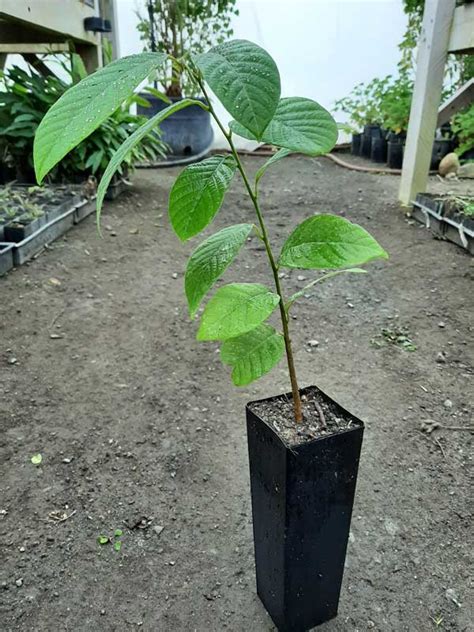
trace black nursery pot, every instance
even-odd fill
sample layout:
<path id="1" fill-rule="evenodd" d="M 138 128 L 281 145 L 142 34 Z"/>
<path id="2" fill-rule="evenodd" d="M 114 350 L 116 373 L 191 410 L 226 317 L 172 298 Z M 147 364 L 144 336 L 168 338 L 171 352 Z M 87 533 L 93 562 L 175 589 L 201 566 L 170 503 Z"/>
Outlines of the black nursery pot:
<path id="1" fill-rule="evenodd" d="M 376 124 L 371 125 L 365 125 L 361 140 L 360 155 L 369 159 L 371 155 L 372 141 L 375 138 L 381 138 L 383 137 L 381 126 Z"/>
<path id="2" fill-rule="evenodd" d="M 379 138 L 372 138 L 371 151 L 371 160 L 378 163 L 385 163 L 387 160 L 387 140 L 383 137 Z"/>
<path id="3" fill-rule="evenodd" d="M 361 145 L 361 140 L 362 134 L 358 133 L 352 135 L 351 144 L 351 154 L 356 156 L 360 155 Z"/>
<path id="4" fill-rule="evenodd" d="M 246 406 L 257 586 L 258 595 L 280 632 L 303 632 L 336 616 L 344 568 L 364 425 L 319 390 L 325 400 L 337 409 L 339 414 L 350 421 L 350 428 L 335 434 L 329 434 L 302 444 L 291 446 L 284 443 L 275 430 L 251 409 L 252 403 Z M 308 387 L 302 394 L 316 388 Z"/>
<path id="5" fill-rule="evenodd" d="M 395 169 L 401 169 L 403 164 L 404 148 L 404 141 L 398 140 L 389 140 L 387 146 L 387 162 L 389 167 Z"/>
<path id="6" fill-rule="evenodd" d="M 213 140 L 213 133 L 209 112 L 196 105 L 192 105 L 173 113 L 160 123 L 161 139 L 170 147 L 170 154 L 174 159 L 198 156 L 209 150 Z M 137 112 L 148 117 L 152 117 L 167 107 L 167 103 L 146 93 L 140 95 L 150 103 L 150 107 L 137 106 Z M 173 103 L 180 102 L 181 98 L 171 97 Z"/>
<path id="7" fill-rule="evenodd" d="M 453 147 L 453 143 L 451 139 L 439 139 L 434 141 L 433 145 L 430 169 L 433 170 L 437 170 L 441 161 L 446 155 L 452 151 Z"/>

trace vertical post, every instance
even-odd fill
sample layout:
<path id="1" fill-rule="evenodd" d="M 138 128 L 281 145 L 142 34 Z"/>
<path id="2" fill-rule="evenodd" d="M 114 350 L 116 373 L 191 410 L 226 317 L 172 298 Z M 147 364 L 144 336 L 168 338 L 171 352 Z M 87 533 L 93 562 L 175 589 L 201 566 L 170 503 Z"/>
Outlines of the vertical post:
<path id="1" fill-rule="evenodd" d="M 7 58 L 7 54 L 5 53 L 0 53 L 0 70 L 1 72 L 4 68 L 6 63 Z"/>
<path id="2" fill-rule="evenodd" d="M 437 120 L 450 35 L 456 0 L 426 0 L 417 60 L 416 76 L 404 157 L 399 195 L 400 202 L 405 206 L 409 206 L 417 192 L 424 191 L 426 187 Z"/>

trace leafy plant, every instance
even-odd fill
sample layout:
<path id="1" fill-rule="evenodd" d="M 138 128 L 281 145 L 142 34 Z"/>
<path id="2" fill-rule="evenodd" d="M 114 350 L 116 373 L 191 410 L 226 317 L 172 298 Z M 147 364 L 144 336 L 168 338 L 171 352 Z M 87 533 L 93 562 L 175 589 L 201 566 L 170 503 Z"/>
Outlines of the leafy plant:
<path id="1" fill-rule="evenodd" d="M 381 104 L 388 86 L 391 80 L 390 75 L 382 79 L 375 78 L 367 84 L 361 83 L 355 86 L 349 95 L 335 102 L 335 110 L 349 115 L 349 126 L 352 132 L 360 132 L 366 124 L 382 124 L 381 111 Z"/>
<path id="2" fill-rule="evenodd" d="M 473 104 L 463 111 L 457 114 L 453 118 L 451 124 L 452 131 L 457 135 L 460 143 L 456 151 L 460 156 L 474 149 L 474 104 Z"/>
<path id="3" fill-rule="evenodd" d="M 286 353 L 296 421 L 302 421 L 302 410 L 289 329 L 289 312 L 301 292 L 287 300 L 279 274 L 280 268 L 296 268 L 335 271 L 309 282 L 303 293 L 330 275 L 356 271 L 355 267 L 378 258 L 387 258 L 387 254 L 367 231 L 341 217 L 327 214 L 314 215 L 295 227 L 285 242 L 279 255 L 274 252 L 260 204 L 259 183 L 266 170 L 293 151 L 316 157 L 331 150 L 338 137 L 337 126 L 331 115 L 316 102 L 305 98 L 280 98 L 280 76 L 275 62 L 261 47 L 244 40 L 233 40 L 217 46 L 193 58 L 179 61 L 201 89 L 205 102 L 188 99 L 169 106 L 157 114 L 125 141 L 109 164 L 97 191 L 98 219 L 106 188 L 111 177 L 135 142 L 177 108 L 195 104 L 209 112 L 229 143 L 230 155 L 214 156 L 185 168 L 178 177 L 170 193 L 169 212 L 173 229 L 182 241 L 196 235 L 212 222 L 236 173 L 240 175 L 255 212 L 255 221 L 224 228 L 201 243 L 190 256 L 185 275 L 185 286 L 191 317 L 195 316 L 203 299 L 232 262 L 252 231 L 262 241 L 273 280 L 273 289 L 257 283 L 232 283 L 219 288 L 204 308 L 197 339 L 222 341 L 221 359 L 232 368 L 232 379 L 236 385 L 245 385 L 259 378 L 273 368 Z M 38 182 L 79 142 L 89 134 L 117 107 L 124 95 L 110 89 L 110 73 L 120 74 L 122 82 L 137 85 L 151 70 L 150 65 L 160 67 L 166 55 L 157 53 L 123 58 L 98 71 L 69 90 L 51 109 L 41 123 L 35 139 L 35 164 Z M 252 184 L 233 142 L 234 133 L 269 143 L 281 148 L 258 171 Z M 227 130 L 218 117 L 208 95 L 206 82 L 234 119 Z M 87 104 L 94 99 L 104 99 L 93 122 L 88 115 Z M 276 309 L 280 314 L 281 332 L 265 322 Z M 138 73 L 139 59 L 146 61 L 142 73 Z"/>
<path id="4" fill-rule="evenodd" d="M 407 73 L 403 73 L 388 84 L 380 100 L 381 118 L 382 127 L 397 134 L 407 131 L 413 94 L 413 80 L 409 77 Z"/>
<path id="5" fill-rule="evenodd" d="M 166 62 L 159 70 L 157 80 L 164 88 L 168 96 L 179 97 L 183 95 L 192 97 L 199 95 L 199 85 L 190 74 L 186 72 L 177 60 L 185 56 L 188 50 L 198 55 L 214 44 L 221 44 L 232 36 L 231 20 L 233 16 L 238 15 L 238 11 L 235 7 L 237 0 L 146 0 L 147 15 L 138 12 L 139 22 L 137 27 L 145 44 L 145 50 L 162 52 L 169 56 Z"/>
<path id="6" fill-rule="evenodd" d="M 85 72 L 77 55 L 72 55 L 72 67 L 62 63 L 63 68 L 69 71 L 69 83 L 54 76 L 43 76 L 35 73 L 31 74 L 17 67 L 0 74 L 0 159 L 10 166 L 16 166 L 23 179 L 28 180 L 32 177 L 28 174 L 33 171 L 33 145 L 35 133 L 41 120 L 52 105 L 64 94 L 71 84 L 84 78 Z M 83 180 L 90 174 L 100 176 L 104 171 L 113 154 L 126 138 L 146 121 L 146 117 L 130 114 L 129 110 L 133 97 L 127 101 L 119 104 L 91 135 L 81 143 L 62 161 L 58 164 L 49 179 L 56 182 L 69 181 L 79 177 Z M 129 170 L 137 163 L 155 159 L 159 155 L 164 155 L 165 145 L 159 140 L 159 129 L 143 138 L 140 144 L 136 145 L 127 157 L 124 167 Z M 89 116 L 94 117 L 94 109 L 99 107 L 99 102 L 90 103 Z M 129 95 L 130 91 L 126 85 L 124 97 Z"/>

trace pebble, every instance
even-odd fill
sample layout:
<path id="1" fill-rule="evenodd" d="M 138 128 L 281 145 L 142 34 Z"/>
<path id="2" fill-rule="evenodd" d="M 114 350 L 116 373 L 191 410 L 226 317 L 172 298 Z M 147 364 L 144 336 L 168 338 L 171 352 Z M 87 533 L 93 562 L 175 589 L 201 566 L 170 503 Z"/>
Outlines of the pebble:
<path id="1" fill-rule="evenodd" d="M 459 607 L 461 607 L 458 596 L 455 590 L 451 588 L 448 588 L 445 593 L 446 598 L 451 601 L 456 605 Z"/>
<path id="2" fill-rule="evenodd" d="M 164 527 L 159 525 L 156 525 L 152 527 L 152 529 L 155 533 L 155 534 L 159 536 L 162 532 L 164 529 Z"/>
<path id="3" fill-rule="evenodd" d="M 449 398 L 445 400 L 443 404 L 445 408 L 450 409 L 454 408 L 453 407 L 453 403 Z"/>
<path id="4" fill-rule="evenodd" d="M 446 363 L 446 357 L 444 353 L 445 352 L 438 352 L 436 358 L 436 362 L 439 363 Z"/>
<path id="5" fill-rule="evenodd" d="M 317 347 L 319 345 L 319 341 L 314 339 L 308 341 L 308 345 L 311 347 Z"/>
<path id="6" fill-rule="evenodd" d="M 302 275 L 298 275 L 297 278 L 298 281 L 302 281 L 306 280 L 306 277 Z"/>
<path id="7" fill-rule="evenodd" d="M 445 323 L 442 321 L 441 320 L 438 324 L 438 327 L 443 328 L 445 328 Z"/>
<path id="8" fill-rule="evenodd" d="M 176 272 L 172 274 L 172 278 L 175 279 L 179 278 L 178 277 L 178 272 L 177 274 Z"/>
<path id="9" fill-rule="evenodd" d="M 23 578 L 20 578 L 16 580 L 15 583 L 17 587 L 21 587 L 23 584 Z"/>

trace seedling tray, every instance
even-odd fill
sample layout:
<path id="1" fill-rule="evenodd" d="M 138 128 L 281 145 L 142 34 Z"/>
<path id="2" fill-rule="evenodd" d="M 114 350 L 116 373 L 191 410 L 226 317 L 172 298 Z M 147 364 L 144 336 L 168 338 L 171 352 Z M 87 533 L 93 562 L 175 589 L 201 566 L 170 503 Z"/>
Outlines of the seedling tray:
<path id="1" fill-rule="evenodd" d="M 74 218 L 75 206 L 73 205 L 68 210 L 43 226 L 36 232 L 15 244 L 13 255 L 15 265 L 21 265 L 30 259 L 42 249 L 45 245 L 50 243 L 64 234 L 74 223 Z"/>
<path id="2" fill-rule="evenodd" d="M 8 243 L 0 242 L 0 276 L 4 275 L 7 272 L 12 268 L 14 264 L 13 255 L 14 244 Z"/>
<path id="3" fill-rule="evenodd" d="M 413 206 L 412 217 L 424 225 L 437 237 L 450 241 L 467 250 L 470 254 L 474 254 L 474 219 L 452 209 L 446 203 L 448 199 L 436 198 L 426 194 L 418 194 Z"/>
<path id="4" fill-rule="evenodd" d="M 94 212 L 96 207 L 95 202 L 95 198 L 92 200 L 83 200 L 75 206 L 74 215 L 74 224 L 77 224 L 84 219 Z"/>

